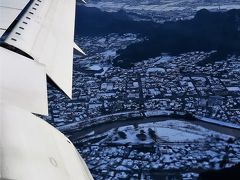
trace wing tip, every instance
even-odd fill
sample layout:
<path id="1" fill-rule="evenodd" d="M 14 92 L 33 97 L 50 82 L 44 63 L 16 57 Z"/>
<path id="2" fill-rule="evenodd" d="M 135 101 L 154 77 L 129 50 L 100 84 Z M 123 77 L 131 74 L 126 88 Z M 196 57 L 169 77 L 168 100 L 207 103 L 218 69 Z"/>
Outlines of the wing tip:
<path id="1" fill-rule="evenodd" d="M 74 41 L 74 46 L 73 44 L 74 49 L 78 51 L 80 53 L 85 56 L 87 55 Z"/>

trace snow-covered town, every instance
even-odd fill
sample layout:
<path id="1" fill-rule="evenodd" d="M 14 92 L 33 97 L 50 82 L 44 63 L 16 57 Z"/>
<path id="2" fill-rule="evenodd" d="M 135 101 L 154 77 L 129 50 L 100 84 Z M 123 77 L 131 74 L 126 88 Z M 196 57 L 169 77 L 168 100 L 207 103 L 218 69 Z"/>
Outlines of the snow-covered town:
<path id="1" fill-rule="evenodd" d="M 182 54 L 178 56 L 171 56 L 164 54 L 159 57 L 136 63 L 133 68 L 125 69 L 113 66 L 112 61 L 117 54 L 117 50 L 125 48 L 130 44 L 141 40 L 134 34 L 110 34 L 106 36 L 84 37 L 78 38 L 77 42 L 82 44 L 82 49 L 88 53 L 86 57 L 75 55 L 74 61 L 73 88 L 73 100 L 69 99 L 61 92 L 49 84 L 49 103 L 50 115 L 46 119 L 68 135 L 86 161 L 95 179 L 136 179 L 150 179 L 156 177 L 187 179 L 196 179 L 201 171 L 212 169 L 217 169 L 225 167 L 230 167 L 238 163 L 240 158 L 240 145 L 239 136 L 226 135 L 213 130 L 206 129 L 194 123 L 168 119 L 166 122 L 120 126 L 116 128 L 109 129 L 105 132 L 97 133 L 93 131 L 83 136 L 77 134 L 86 127 L 95 127 L 102 123 L 128 121 L 132 118 L 137 119 L 157 117 L 183 116 L 184 120 L 188 115 L 192 118 L 228 127 L 240 128 L 240 75 L 240 57 L 232 55 L 225 60 L 221 60 L 203 65 L 197 65 L 213 52 L 191 52 Z"/>
<path id="2" fill-rule="evenodd" d="M 135 20 L 142 21 L 149 21 L 160 22 L 171 21 L 184 20 L 193 18 L 196 12 L 201 9 L 207 9 L 213 11 L 224 11 L 232 9 L 236 9 L 240 8 L 240 2 L 233 0 L 176 0 L 178 1 L 172 0 L 161 0 L 163 1 L 155 0 L 131 0 L 133 1 L 125 0 L 89 0 L 86 6 L 89 7 L 95 7 L 108 12 L 114 12 L 118 11 L 122 9 L 129 13 L 131 17 Z"/>
<path id="3" fill-rule="evenodd" d="M 33 176 L 33 180 L 196 180 L 240 180 L 240 0 L 59 0 L 4 0 L 0 0 L 0 150 L 0 180 L 30 180 Z"/>
<path id="4" fill-rule="evenodd" d="M 205 170 L 213 169 L 217 169 L 225 167 L 230 167 L 240 162 L 240 141 L 233 137 L 214 132 L 193 124 L 183 121 L 169 120 L 167 121 L 125 126 L 110 130 L 96 136 L 94 135 L 94 131 L 74 141 L 85 159 L 96 179 L 150 179 L 155 177 L 169 178 L 174 177 L 177 179 L 196 179 L 199 173 Z"/>
<path id="5" fill-rule="evenodd" d="M 193 180 L 198 178 L 201 173 L 209 170 L 227 168 L 240 163 L 240 56 L 235 53 L 230 53 L 224 58 L 219 57 L 212 59 L 217 50 L 195 50 L 177 54 L 163 53 L 159 56 L 138 61 L 131 61 L 130 66 L 124 68 L 119 66 L 118 62 L 125 64 L 124 59 L 117 59 L 121 51 L 127 49 L 130 45 L 148 40 L 148 36 L 140 31 L 124 31 L 128 26 L 130 21 L 143 22 L 143 25 L 136 27 L 144 27 L 144 22 L 148 22 L 161 23 L 168 21 L 175 22 L 193 18 L 198 10 L 205 8 L 214 12 L 220 12 L 235 8 L 240 8 L 240 3 L 236 1 L 218 0 L 201 1 L 195 0 L 163 1 L 147 0 L 135 1 L 123 0 L 117 1 L 102 0 L 104 1 L 90 0 L 85 8 L 80 9 L 88 15 L 88 10 L 95 13 L 93 17 L 89 16 L 90 23 L 95 22 L 96 28 L 105 31 L 101 34 L 93 30 L 88 34 L 85 28 L 83 35 L 79 32 L 75 36 L 75 41 L 87 55 L 83 56 L 75 52 L 73 68 L 73 96 L 71 100 L 49 81 L 48 86 L 49 116 L 43 118 L 64 133 L 74 144 L 86 162 L 94 178 L 98 180 L 139 179 L 143 180 L 148 179 L 176 179 Z M 108 30 L 118 14 L 122 15 L 116 26 L 124 29 L 117 33 Z M 98 17 L 110 17 L 107 21 L 105 30 L 99 21 Z M 79 23 L 79 31 L 81 30 L 81 23 Z M 128 20 L 121 21 L 124 17 Z M 83 22 L 88 26 L 88 21 Z M 237 31 L 240 32 L 240 24 Z M 95 18 L 92 22 L 91 18 Z"/>
<path id="6" fill-rule="evenodd" d="M 220 59 L 212 64 L 207 64 L 203 66 L 197 65 L 213 52 L 191 52 L 175 56 L 169 56 L 165 54 L 159 57 L 136 63 L 135 66 L 129 69 L 124 69 L 112 66 L 111 61 L 116 55 L 117 50 L 125 47 L 129 44 L 140 40 L 133 34 L 127 34 L 120 36 L 116 34 L 111 34 L 105 37 L 85 37 L 78 40 L 84 45 L 83 49 L 87 52 L 88 56 L 83 58 L 76 56 L 74 60 L 74 70 L 73 99 L 70 100 L 57 90 L 53 88 L 49 91 L 50 115 L 47 120 L 57 126 L 62 126 L 70 123 L 77 122 L 82 123 L 92 119 L 111 114 L 131 115 L 133 110 L 138 116 L 142 116 L 144 112 L 157 115 L 166 112 L 173 114 L 189 113 L 200 117 L 209 118 L 233 124 L 240 124 L 240 81 L 239 77 L 240 61 L 240 57 L 234 56 L 229 56 L 226 61 Z"/>

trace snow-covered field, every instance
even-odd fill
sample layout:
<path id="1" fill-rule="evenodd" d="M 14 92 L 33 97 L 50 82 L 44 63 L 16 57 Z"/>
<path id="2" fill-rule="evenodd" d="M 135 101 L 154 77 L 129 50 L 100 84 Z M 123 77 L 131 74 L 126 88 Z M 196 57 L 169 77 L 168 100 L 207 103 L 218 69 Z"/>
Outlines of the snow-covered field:
<path id="1" fill-rule="evenodd" d="M 188 122 L 177 120 L 169 120 L 165 121 L 150 123 L 146 123 L 124 126 L 118 128 L 114 128 L 101 134 L 92 136 L 82 139 L 82 144 L 79 145 L 80 151 L 84 158 L 85 158 L 90 170 L 93 170 L 95 179 L 129 179 L 134 176 L 138 179 L 152 179 L 148 172 L 152 170 L 160 170 L 158 175 L 169 172 L 181 171 L 182 179 L 197 179 L 200 170 L 220 169 L 220 168 L 233 166 L 240 162 L 239 157 L 240 143 L 238 139 L 206 129 L 200 126 Z M 87 142 L 90 146 L 84 146 Z M 135 174 L 142 172 L 139 176 Z M 170 174 L 174 175 L 178 174 Z"/>
<path id="2" fill-rule="evenodd" d="M 222 5 L 219 7 L 218 5 L 208 6 L 198 6 L 196 9 L 196 10 L 207 9 L 209 10 L 220 9 L 218 8 L 226 10 L 235 9 L 240 9 L 240 4 L 239 3 L 237 4 L 228 4 Z"/>
<path id="3" fill-rule="evenodd" d="M 207 137 L 211 137 L 218 136 L 224 139 L 228 139 L 230 136 L 225 135 L 212 131 L 209 130 L 197 125 L 192 124 L 188 122 L 173 120 L 170 120 L 162 122 L 150 123 L 139 124 L 137 128 L 132 125 L 126 126 L 125 126 L 118 128 L 118 132 L 120 131 L 125 133 L 126 135 L 126 139 L 116 137 L 119 136 L 114 132 L 116 131 L 111 131 L 112 135 L 111 135 L 114 142 L 119 143 L 123 143 L 123 144 L 127 143 L 136 144 L 140 143 L 144 144 L 148 144 L 152 142 L 153 142 L 153 140 L 150 136 L 148 132 L 149 128 L 150 128 L 155 131 L 155 132 L 157 136 L 157 141 L 162 142 L 170 142 L 174 143 L 189 142 L 195 142 L 204 141 Z M 136 135 L 140 133 L 141 130 L 146 136 L 147 137 L 145 141 L 140 140 Z"/>
<path id="4" fill-rule="evenodd" d="M 221 0 L 214 2 L 204 2 L 197 0 L 176 0 L 156 1 L 152 0 L 144 1 L 124 1 L 126 0 L 114 1 L 107 0 L 105 1 L 99 1 L 97 2 L 93 1 L 89 1 L 86 5 L 86 6 L 99 8 L 105 11 L 114 12 L 112 11 L 117 11 L 120 9 L 124 9 L 130 11 L 152 11 L 158 12 L 179 11 L 183 11 L 190 8 L 193 10 L 197 11 L 201 9 L 215 10 L 218 9 L 226 10 L 233 9 L 239 9 L 240 7 L 240 2 L 229 0 L 230 1 Z"/>

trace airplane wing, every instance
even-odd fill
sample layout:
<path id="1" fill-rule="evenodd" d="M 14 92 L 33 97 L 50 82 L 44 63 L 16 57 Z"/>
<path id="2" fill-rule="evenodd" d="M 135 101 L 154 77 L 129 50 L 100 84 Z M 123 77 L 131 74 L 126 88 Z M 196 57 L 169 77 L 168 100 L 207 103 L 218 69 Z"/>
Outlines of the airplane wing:
<path id="1" fill-rule="evenodd" d="M 4 33 L 17 17 L 28 3 L 30 1 L 28 0 L 0 0 L 0 38 Z"/>
<path id="2" fill-rule="evenodd" d="M 73 57 L 74 35 L 75 11 L 75 6 L 76 0 L 34 0 L 16 25 L 8 36 L 5 42 L 10 45 L 19 49 L 23 51 L 32 57 L 36 61 L 45 65 L 46 65 L 47 74 L 70 98 L 72 95 L 72 71 Z"/>
<path id="3" fill-rule="evenodd" d="M 44 65 L 40 64 L 29 59 L 14 52 L 1 47 L 0 48 L 0 103 L 2 102 L 14 105 L 22 108 L 34 113 L 46 115 L 48 114 L 47 86 L 46 83 L 46 70 Z"/>
<path id="4" fill-rule="evenodd" d="M 46 74 L 71 98 L 72 92 L 72 77 L 73 47 L 76 46 L 73 41 L 74 32 L 75 10 L 76 3 L 75 0 L 31 0 L 30 2 L 26 0 L 0 0 L 0 35 L 4 34 L 4 42 L 0 42 L 0 179 L 27 180 L 40 180 L 44 179 L 59 180 L 91 180 L 93 179 L 85 163 L 71 142 L 61 133 L 49 124 L 31 113 L 46 115 L 48 111 Z M 75 47 L 80 51 L 80 48 Z"/>
<path id="5" fill-rule="evenodd" d="M 88 180 L 92 179 L 91 175 L 88 170 L 83 160 L 79 155 L 72 143 L 61 133 L 57 130 L 41 119 L 24 110 L 20 109 L 16 107 L 4 104 L 0 104 L 0 116 L 4 121 L 1 120 L 0 131 L 0 148 L 1 152 L 0 159 L 0 179 L 25 180 Z"/>

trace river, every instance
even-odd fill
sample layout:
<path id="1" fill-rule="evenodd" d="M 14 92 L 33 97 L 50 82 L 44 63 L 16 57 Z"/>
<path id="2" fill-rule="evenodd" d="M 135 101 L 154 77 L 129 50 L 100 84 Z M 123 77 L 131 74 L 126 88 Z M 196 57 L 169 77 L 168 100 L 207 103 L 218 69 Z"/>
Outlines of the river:
<path id="1" fill-rule="evenodd" d="M 143 118 L 127 120 L 110 122 L 106 122 L 101 124 L 90 126 L 92 127 L 87 127 L 83 129 L 74 131 L 75 132 L 67 133 L 70 135 L 70 139 L 73 141 L 80 138 L 85 136 L 90 133 L 94 131 L 95 135 L 101 134 L 112 129 L 117 128 L 124 126 L 133 125 L 137 126 L 137 125 L 145 123 L 158 122 L 170 120 L 175 120 L 187 122 L 204 127 L 205 128 L 217 132 L 228 135 L 238 138 L 240 138 L 240 129 L 236 129 L 219 125 L 206 122 L 198 120 L 193 121 L 189 121 L 182 119 L 178 119 L 170 117 L 150 117 L 148 118 Z"/>

